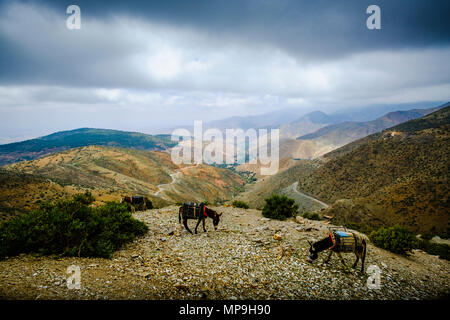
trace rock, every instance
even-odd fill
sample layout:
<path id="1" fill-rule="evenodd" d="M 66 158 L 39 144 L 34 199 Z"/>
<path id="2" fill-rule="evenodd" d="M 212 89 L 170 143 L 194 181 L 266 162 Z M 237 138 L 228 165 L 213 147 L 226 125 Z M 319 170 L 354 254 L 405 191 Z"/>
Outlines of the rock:
<path id="1" fill-rule="evenodd" d="M 190 288 L 186 285 L 181 283 L 177 283 L 176 285 L 175 283 L 175 288 L 176 288 L 180 290 L 186 291 Z"/>
<path id="2" fill-rule="evenodd" d="M 273 239 L 279 241 L 281 241 L 283 239 L 281 235 L 276 233 L 273 235 Z"/>

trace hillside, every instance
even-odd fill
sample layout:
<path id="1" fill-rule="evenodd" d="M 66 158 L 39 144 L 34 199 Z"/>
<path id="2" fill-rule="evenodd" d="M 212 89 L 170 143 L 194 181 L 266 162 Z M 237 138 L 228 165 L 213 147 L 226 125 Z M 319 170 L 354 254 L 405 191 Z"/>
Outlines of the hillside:
<path id="1" fill-rule="evenodd" d="M 412 120 L 390 128 L 334 151 L 332 155 L 325 156 L 329 161 L 305 178 L 299 180 L 299 190 L 310 194 L 327 203 L 334 203 L 328 210 L 328 214 L 334 216 L 334 221 L 357 223 L 371 228 L 398 223 L 416 232 L 448 233 L 449 229 L 449 189 L 448 185 L 450 149 L 450 107 L 446 107 L 419 119 Z"/>
<path id="2" fill-rule="evenodd" d="M 315 263 L 307 263 L 309 245 L 306 240 L 318 240 L 327 235 L 330 224 L 301 218 L 278 221 L 263 218 L 260 211 L 220 207 L 212 207 L 223 214 L 217 231 L 213 230 L 211 219 L 206 222 L 207 231 L 191 236 L 178 222 L 178 207 L 172 206 L 166 208 L 134 213 L 135 217 L 147 224 L 150 230 L 147 234 L 114 253 L 112 259 L 67 257 L 52 258 L 43 256 L 21 255 L 0 261 L 0 299 L 99 299 L 103 300 L 116 299 L 291 299 L 299 300 L 336 299 L 404 300 L 446 298 L 450 290 L 449 273 L 450 262 L 417 250 L 408 257 L 397 255 L 368 244 L 365 270 L 371 265 L 377 265 L 382 272 L 380 289 L 374 290 L 367 287 L 367 274 L 362 274 L 359 268 L 345 270 L 337 256 L 333 255 L 328 265 L 322 265 L 327 253 L 321 253 Z M 70 264 L 80 266 L 82 277 L 80 290 L 67 289 L 67 268 Z M 354 254 L 342 254 L 347 266 L 354 262 Z M 189 221 L 189 226 L 194 227 L 194 221 Z M 274 234 L 279 235 L 279 240 L 274 240 Z"/>
<path id="3" fill-rule="evenodd" d="M 320 165 L 320 161 L 303 160 L 299 160 L 288 163 L 285 158 L 281 163 L 286 163 L 284 166 L 280 166 L 280 169 L 278 173 L 274 175 L 261 177 L 253 184 L 249 184 L 245 186 L 245 191 L 237 196 L 236 199 L 246 201 L 251 208 L 262 208 L 264 205 L 264 199 L 271 196 L 273 194 L 282 192 L 286 188 L 296 182 L 299 178 L 307 175 Z M 299 207 L 308 211 L 318 209 L 309 202 L 299 202 Z M 241 166 L 241 170 L 247 167 Z"/>
<path id="4" fill-rule="evenodd" d="M 205 165 L 194 166 L 186 165 L 178 166 L 173 164 L 168 153 L 155 151 L 146 151 L 108 147 L 90 146 L 72 149 L 30 161 L 26 161 L 5 166 L 6 172 L 11 175 L 21 175 L 44 182 L 48 180 L 62 188 L 75 188 L 81 190 L 90 189 L 103 196 L 110 195 L 107 200 L 119 200 L 121 195 L 139 194 L 147 196 L 156 203 L 166 204 L 181 201 L 206 201 L 213 202 L 231 198 L 237 187 L 244 183 L 239 175 L 228 170 Z M 25 179 L 16 179 L 17 189 L 23 189 L 22 193 L 27 193 L 31 202 L 39 199 L 40 191 L 35 190 Z M 0 191 L 2 195 L 8 194 L 7 187 L 3 186 Z M 10 195 L 14 198 L 19 198 L 19 193 Z M 44 194 L 47 198 L 53 199 L 51 194 Z M 11 203 L 17 202 L 11 199 Z"/>
<path id="5" fill-rule="evenodd" d="M 50 154 L 74 148 L 92 145 L 121 147 L 124 148 L 132 148 L 142 150 L 164 150 L 175 145 L 170 139 L 170 135 L 155 135 L 155 136 L 134 132 L 128 132 L 115 130 L 103 129 L 82 128 L 74 130 L 58 132 L 39 138 L 4 145 L 0 145 L 0 166 L 7 164 L 25 160 L 32 160 Z"/>

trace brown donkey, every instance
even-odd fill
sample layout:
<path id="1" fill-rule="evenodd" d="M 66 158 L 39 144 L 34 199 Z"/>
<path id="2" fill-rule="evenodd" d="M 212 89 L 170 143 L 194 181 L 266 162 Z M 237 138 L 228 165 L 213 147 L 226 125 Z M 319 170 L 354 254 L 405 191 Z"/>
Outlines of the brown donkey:
<path id="1" fill-rule="evenodd" d="M 341 260 L 343 264 L 347 267 L 346 263 L 341 255 L 342 252 L 354 252 L 356 256 L 356 260 L 351 268 L 355 268 L 360 258 L 362 262 L 361 272 L 364 272 L 364 265 L 366 254 L 367 244 L 365 239 L 361 236 L 357 234 L 348 232 L 334 231 L 330 232 L 329 236 L 325 238 L 314 243 L 312 243 L 308 240 L 310 247 L 309 251 L 310 253 L 308 261 L 311 262 L 318 258 L 318 253 L 326 250 L 330 250 L 330 253 L 324 263 L 328 263 L 330 259 L 333 252 L 337 253 Z"/>
<path id="2" fill-rule="evenodd" d="M 203 224 L 203 229 L 206 233 L 205 221 L 208 217 L 212 219 L 215 230 L 217 230 L 217 227 L 220 221 L 220 218 L 222 215 L 211 209 L 206 207 L 206 205 L 202 204 L 198 206 L 190 204 L 183 204 L 179 209 L 179 224 L 183 219 L 183 224 L 188 232 L 192 233 L 187 224 L 187 219 L 197 219 L 198 221 L 195 228 L 195 234 L 197 234 L 197 229 L 201 221 Z"/>

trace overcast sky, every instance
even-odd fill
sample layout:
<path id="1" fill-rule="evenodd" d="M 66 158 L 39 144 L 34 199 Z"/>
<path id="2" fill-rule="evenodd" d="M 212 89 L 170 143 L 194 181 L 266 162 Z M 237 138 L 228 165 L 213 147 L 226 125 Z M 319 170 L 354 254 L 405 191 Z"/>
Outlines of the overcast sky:
<path id="1" fill-rule="evenodd" d="M 0 144 L 43 135 L 56 131 L 85 127 L 111 128 L 147 132 L 160 128 L 239 115 L 258 114 L 288 108 L 332 112 L 345 108 L 384 104 L 404 104 L 450 100 L 450 1 L 377 0 L 335 1 L 235 0 L 121 1 L 0 1 Z M 66 26 L 66 7 L 76 3 L 81 9 L 81 30 L 69 30 Z M 367 8 L 371 3 L 381 7 L 381 30 L 370 30 L 366 28 Z"/>

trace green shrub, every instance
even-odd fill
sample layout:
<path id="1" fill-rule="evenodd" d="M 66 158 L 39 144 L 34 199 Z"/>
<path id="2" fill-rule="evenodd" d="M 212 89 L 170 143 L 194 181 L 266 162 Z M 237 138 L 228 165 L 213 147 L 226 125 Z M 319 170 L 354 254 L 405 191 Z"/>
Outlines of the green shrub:
<path id="1" fill-rule="evenodd" d="M 289 217 L 295 216 L 298 210 L 298 206 L 295 202 L 295 200 L 289 198 L 283 195 L 273 195 L 270 197 L 265 199 L 265 204 L 262 211 L 262 216 L 273 219 L 284 220 Z"/>
<path id="2" fill-rule="evenodd" d="M 433 243 L 427 240 L 421 239 L 417 240 L 416 249 L 420 249 L 428 253 L 433 255 L 437 255 L 441 258 L 446 260 L 450 260 L 450 246 L 446 244 Z"/>
<path id="3" fill-rule="evenodd" d="M 232 202 L 232 206 L 234 207 L 248 209 L 249 207 L 249 205 L 245 202 L 240 200 L 236 200 Z"/>
<path id="4" fill-rule="evenodd" d="M 374 231 L 369 235 L 374 244 L 379 247 L 390 251 L 396 253 L 402 254 L 406 254 L 413 249 L 416 244 L 416 238 L 413 233 L 402 227 L 397 225 L 391 227 L 384 227 L 380 228 L 376 231 Z"/>
<path id="5" fill-rule="evenodd" d="M 314 213 L 304 212 L 302 216 L 307 219 L 312 220 L 322 220 L 322 219 L 318 213 Z"/>
<path id="6" fill-rule="evenodd" d="M 47 201 L 41 204 L 40 209 L 29 213 L 18 216 L 0 225 L 0 258 L 25 253 L 54 254 L 60 255 L 90 257 L 111 257 L 112 253 L 126 243 L 131 241 L 137 236 L 142 235 L 147 232 L 148 228 L 144 223 L 133 218 L 127 210 L 127 205 L 114 202 L 109 202 L 102 206 L 95 208 L 89 206 L 95 201 L 90 193 L 75 195 L 71 200 L 58 201 L 54 204 Z"/>

